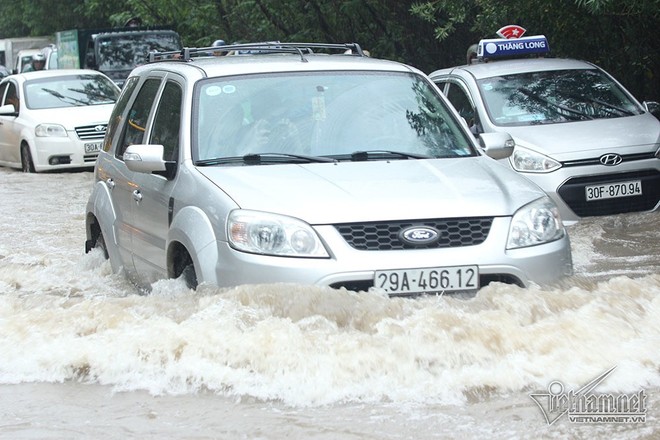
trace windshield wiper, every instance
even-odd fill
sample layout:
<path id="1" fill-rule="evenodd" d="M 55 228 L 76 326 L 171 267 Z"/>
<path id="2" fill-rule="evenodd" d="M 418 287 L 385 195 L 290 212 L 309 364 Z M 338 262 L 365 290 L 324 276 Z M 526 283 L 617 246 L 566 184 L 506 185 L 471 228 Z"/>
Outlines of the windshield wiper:
<path id="1" fill-rule="evenodd" d="M 88 105 L 88 103 L 84 101 L 71 97 L 65 96 L 58 92 L 54 90 L 46 88 L 42 88 L 42 90 L 47 92 L 61 100 L 66 102 L 66 100 L 74 101 L 73 102 L 73 104 L 79 106 L 84 106 Z"/>
<path id="2" fill-rule="evenodd" d="M 301 163 L 317 163 L 334 162 L 335 160 L 327 157 L 319 156 L 313 156 L 282 153 L 256 153 L 254 154 L 248 154 L 243 156 L 243 160 L 247 163 Z"/>
<path id="3" fill-rule="evenodd" d="M 350 154 L 351 161 L 357 161 L 380 160 L 396 158 L 405 159 L 429 159 L 431 156 L 419 154 L 387 150 L 367 150 L 363 151 L 356 151 Z"/>
<path id="4" fill-rule="evenodd" d="M 270 164 L 297 163 L 322 163 L 335 162 L 335 159 L 321 156 L 313 156 L 292 154 L 280 153 L 255 153 L 242 156 L 226 157 L 201 160 L 194 163 L 198 166 L 208 166 L 235 163 L 243 163 L 247 165 Z"/>
<path id="5" fill-rule="evenodd" d="M 552 102 L 547 99 L 540 96 L 532 91 L 528 89 L 523 88 L 519 88 L 520 91 L 527 96 L 548 105 L 548 109 L 563 117 L 567 117 L 568 116 L 556 109 L 560 109 L 564 111 L 590 120 L 595 119 L 589 115 L 564 105 Z"/>
<path id="6" fill-rule="evenodd" d="M 600 106 L 604 107 L 602 110 L 610 114 L 615 114 L 615 112 L 625 115 L 630 116 L 634 114 L 633 112 L 629 110 L 606 102 L 598 99 L 585 96 L 578 96 L 570 95 L 568 96 L 574 99 L 583 100 L 591 103 L 600 105 Z"/>

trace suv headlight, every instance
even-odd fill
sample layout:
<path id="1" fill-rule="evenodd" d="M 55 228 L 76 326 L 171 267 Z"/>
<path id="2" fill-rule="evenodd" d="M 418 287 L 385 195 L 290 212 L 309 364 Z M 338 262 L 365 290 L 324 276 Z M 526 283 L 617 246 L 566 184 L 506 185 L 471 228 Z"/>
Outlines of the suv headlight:
<path id="1" fill-rule="evenodd" d="M 325 258 L 330 257 L 315 231 L 306 222 L 290 217 L 257 211 L 243 210 L 235 210 L 230 213 L 228 220 L 228 236 L 231 246 L 238 250 L 252 253 L 279 256 Z"/>
<path id="2" fill-rule="evenodd" d="M 67 137 L 68 135 L 65 128 L 63 126 L 56 124 L 39 124 L 35 129 L 35 135 L 38 137 Z"/>
<path id="3" fill-rule="evenodd" d="M 538 173 L 551 172 L 561 167 L 561 164 L 552 158 L 528 149 L 516 146 L 510 160 L 512 166 L 516 171 Z"/>
<path id="4" fill-rule="evenodd" d="M 507 243 L 507 249 L 513 249 L 537 245 L 557 240 L 563 237 L 565 232 L 557 207 L 551 199 L 546 196 L 522 207 L 513 215 L 509 231 Z"/>

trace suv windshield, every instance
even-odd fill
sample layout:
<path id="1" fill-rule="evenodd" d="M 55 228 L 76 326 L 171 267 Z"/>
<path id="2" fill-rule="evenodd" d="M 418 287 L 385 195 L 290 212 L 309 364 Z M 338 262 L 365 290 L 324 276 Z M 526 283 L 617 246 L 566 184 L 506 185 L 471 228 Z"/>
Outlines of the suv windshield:
<path id="1" fill-rule="evenodd" d="M 331 157 L 339 159 L 349 159 L 352 153 L 377 151 L 389 154 L 358 155 L 366 160 L 373 158 L 455 157 L 477 155 L 469 139 L 431 85 L 418 76 L 409 73 L 365 72 L 306 72 L 302 74 L 291 73 L 208 79 L 197 86 L 195 99 L 198 104 L 194 116 L 196 146 L 193 156 L 196 161 L 259 154 L 281 154 Z"/>
<path id="2" fill-rule="evenodd" d="M 31 109 L 41 109 L 105 104 L 113 104 L 117 99 L 119 93 L 115 85 L 107 78 L 97 74 L 79 75 L 61 76 L 43 79 L 27 81 L 24 86 L 27 107 Z"/>
<path id="3" fill-rule="evenodd" d="M 616 83 L 600 71 L 595 69 L 581 70 L 543 71 L 486 78 L 478 81 L 481 94 L 490 117 L 493 123 L 500 126 L 521 126 L 618 117 L 640 114 L 641 110 Z"/>

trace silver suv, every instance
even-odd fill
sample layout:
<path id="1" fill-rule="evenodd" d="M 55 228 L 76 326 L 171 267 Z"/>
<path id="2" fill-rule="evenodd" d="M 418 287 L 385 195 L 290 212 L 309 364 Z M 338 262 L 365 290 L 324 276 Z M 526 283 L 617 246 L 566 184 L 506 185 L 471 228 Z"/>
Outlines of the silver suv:
<path id="1" fill-rule="evenodd" d="M 357 44 L 260 43 L 184 50 L 180 52 L 151 53 L 151 62 L 132 71 L 114 110 L 95 170 L 96 181 L 86 210 L 87 251 L 101 246 L 115 271 L 123 270 L 136 284 L 147 289 L 154 280 L 182 276 L 191 288 L 203 282 L 223 287 L 251 283 L 291 282 L 360 290 L 374 288 L 391 295 L 474 291 L 492 281 L 529 285 L 549 283 L 572 272 L 569 240 L 555 205 L 536 185 L 495 161 L 512 153 L 511 137 L 497 133 L 483 136 L 479 147 L 464 123 L 427 76 L 408 65 L 367 57 Z"/>

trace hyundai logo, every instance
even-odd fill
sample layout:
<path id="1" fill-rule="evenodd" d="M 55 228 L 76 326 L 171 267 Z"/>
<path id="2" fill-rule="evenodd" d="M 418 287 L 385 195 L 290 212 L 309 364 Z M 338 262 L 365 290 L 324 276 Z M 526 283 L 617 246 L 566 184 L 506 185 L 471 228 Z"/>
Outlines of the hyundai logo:
<path id="1" fill-rule="evenodd" d="M 97 132 L 105 132 L 106 130 L 106 126 L 104 125 L 98 125 L 94 127 L 94 130 Z"/>
<path id="2" fill-rule="evenodd" d="M 611 154 L 606 154 L 601 156 L 599 159 L 600 163 L 607 166 L 615 166 L 619 164 L 623 161 L 622 157 L 618 154 L 610 153 Z"/>
<path id="3" fill-rule="evenodd" d="M 440 232 L 434 228 L 425 226 L 413 226 L 402 230 L 400 233 L 400 239 L 404 242 L 411 245 L 427 245 L 432 244 L 438 241 L 440 237 Z"/>

